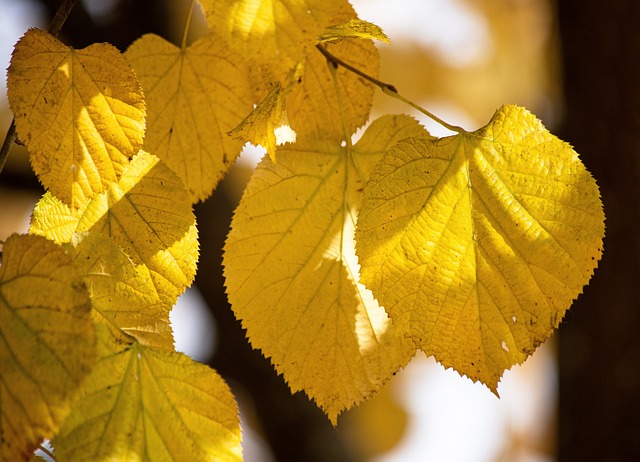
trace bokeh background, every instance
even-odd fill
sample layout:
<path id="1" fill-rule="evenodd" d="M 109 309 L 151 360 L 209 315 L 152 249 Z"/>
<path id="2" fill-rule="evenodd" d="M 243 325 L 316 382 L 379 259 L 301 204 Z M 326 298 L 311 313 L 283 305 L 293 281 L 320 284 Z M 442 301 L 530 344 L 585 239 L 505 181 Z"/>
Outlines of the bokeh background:
<path id="1" fill-rule="evenodd" d="M 507 372 L 499 386 L 500 400 L 483 387 L 419 355 L 369 402 L 342 415 L 336 430 L 304 394 L 291 395 L 283 381 L 260 354 L 252 350 L 226 302 L 221 269 L 221 250 L 233 210 L 261 153 L 259 148 L 248 148 L 209 200 L 196 206 L 201 239 L 200 267 L 194 288 L 187 291 L 172 313 L 177 348 L 216 368 L 230 384 L 240 404 L 247 462 L 280 461 L 471 462 L 640 461 L 640 181 L 640 4 L 639 0 L 352 0 L 361 18 L 382 26 L 393 45 L 379 44 L 382 80 L 395 85 L 402 94 L 448 121 L 471 130 L 484 125 L 499 106 L 510 103 L 522 104 L 537 115 L 549 129 L 573 145 L 600 186 L 608 222 L 604 257 L 593 279 L 563 321 L 559 331 L 522 366 Z M 143 33 L 153 32 L 180 44 L 190 0 L 79 0 L 59 38 L 76 49 L 105 40 L 124 50 Z M 30 169 L 25 149 L 15 146 L 0 177 L 0 239 L 28 228 L 30 211 L 43 191 Z M 0 66 L 7 68 L 13 45 L 28 27 L 46 27 L 60 2 L 52 0 L 0 0 Z M 399 101 L 377 94 L 373 113 L 409 113 L 421 120 L 434 135 L 448 134 Z M 0 96 L 0 132 L 5 133 L 11 118 L 4 90 Z M 195 38 L 204 31 L 204 21 L 196 15 L 189 34 Z"/>

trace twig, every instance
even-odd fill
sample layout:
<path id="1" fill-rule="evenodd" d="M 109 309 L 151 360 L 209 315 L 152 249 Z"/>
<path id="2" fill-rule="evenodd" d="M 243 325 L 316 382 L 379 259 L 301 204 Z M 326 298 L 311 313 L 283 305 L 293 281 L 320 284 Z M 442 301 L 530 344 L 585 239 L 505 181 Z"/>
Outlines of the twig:
<path id="1" fill-rule="evenodd" d="M 2 147 L 0 151 L 0 171 L 1 173 L 4 166 L 10 150 L 15 141 L 16 137 L 15 123 L 15 119 L 12 119 L 11 123 L 9 127 L 3 143 Z"/>
<path id="2" fill-rule="evenodd" d="M 336 66 L 340 66 L 363 78 L 379 87 L 385 94 L 400 100 L 416 109 L 449 130 L 459 133 L 463 133 L 466 131 L 461 127 L 447 123 L 429 111 L 401 95 L 393 85 L 383 82 L 369 75 L 347 63 L 329 52 L 324 46 L 317 44 L 316 47 L 326 58 Z"/>
<path id="3" fill-rule="evenodd" d="M 66 21 L 71 11 L 77 0 L 63 0 L 56 12 L 48 29 L 49 33 L 54 36 L 58 35 L 63 25 Z M 0 151 L 0 174 L 3 169 L 10 150 L 16 139 L 15 119 L 14 117 L 9 127 Z"/>
<path id="4" fill-rule="evenodd" d="M 48 32 L 55 37 L 57 37 L 62 27 L 66 21 L 77 0 L 63 0 L 61 4 L 56 12 L 48 29 Z"/>

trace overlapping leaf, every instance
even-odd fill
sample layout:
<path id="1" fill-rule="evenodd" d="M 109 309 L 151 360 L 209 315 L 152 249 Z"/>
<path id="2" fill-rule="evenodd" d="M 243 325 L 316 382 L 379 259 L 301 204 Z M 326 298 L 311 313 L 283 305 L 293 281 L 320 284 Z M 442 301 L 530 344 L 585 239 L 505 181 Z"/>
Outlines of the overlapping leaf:
<path id="1" fill-rule="evenodd" d="M 231 231 L 225 245 L 224 262 L 227 291 L 235 313 L 241 320 L 254 347 L 261 349 L 287 381 L 293 392 L 302 389 L 322 407 L 334 424 L 339 413 L 369 396 L 412 356 L 414 349 L 405 349 L 396 335 L 384 311 L 359 281 L 357 261 L 354 254 L 353 227 L 363 185 L 376 162 L 390 145 L 407 136 L 422 136 L 425 132 L 414 120 L 406 116 L 387 116 L 375 122 L 351 152 L 341 148 L 338 140 L 301 142 L 279 149 L 277 165 L 265 158 L 258 167 L 246 190 L 233 218 Z"/>
<path id="2" fill-rule="evenodd" d="M 332 138 L 343 139 L 345 135 L 345 126 L 349 135 L 365 124 L 369 117 L 375 89 L 371 83 L 341 67 L 336 70 L 341 98 L 336 93 L 335 86 L 327 65 L 327 60 L 317 49 L 306 56 L 301 84 L 293 89 L 287 100 L 287 109 L 290 125 L 299 137 L 326 139 Z M 323 45 L 334 55 L 345 60 L 358 69 L 373 77 L 378 76 L 379 56 L 376 48 L 371 40 L 345 40 L 338 43 L 330 43 Z M 355 18 L 355 11 L 348 5 L 335 20 L 340 23 Z"/>
<path id="3" fill-rule="evenodd" d="M 7 239 L 3 247 L 0 275 L 0 452 L 1 460 L 12 461 L 29 460 L 31 454 L 44 438 L 51 438 L 70 411 L 76 391 L 95 361 L 95 335 L 90 316 L 89 298 L 79 278 L 79 272 L 61 248 L 50 241 L 38 236 L 14 236 Z"/>
<path id="4" fill-rule="evenodd" d="M 390 40 L 380 27 L 367 21 L 352 18 L 345 23 L 330 26 L 320 35 L 319 40 L 321 42 L 326 42 L 337 41 L 345 38 L 374 39 L 382 41 L 390 44 Z"/>
<path id="5" fill-rule="evenodd" d="M 72 207 L 79 207 L 96 194 L 102 192 L 110 182 L 117 180 L 131 157 L 139 150 L 144 135 L 145 109 L 142 91 L 129 64 L 115 47 L 108 44 L 94 44 L 82 50 L 72 50 L 44 31 L 31 28 L 16 45 L 8 73 L 8 96 L 15 119 L 18 136 L 28 147 L 33 167 L 41 182 L 57 196 Z"/>
<path id="6" fill-rule="evenodd" d="M 200 0 L 210 29 L 229 34 L 229 42 L 244 56 L 250 59 L 256 64 L 268 70 L 274 80 L 282 82 L 292 68 L 303 61 L 310 48 L 314 45 L 318 37 L 329 24 L 343 2 L 320 0 Z"/>
<path id="7" fill-rule="evenodd" d="M 119 181 L 110 185 L 107 191 L 89 200 L 85 206 L 72 211 L 48 192 L 37 205 L 33 215 L 31 233 L 45 236 L 57 242 L 69 242 L 75 232 L 99 233 L 109 237 L 129 256 L 135 265 L 145 265 L 150 272 L 152 282 L 165 305 L 172 306 L 177 298 L 192 281 L 196 271 L 198 254 L 197 232 L 190 199 L 179 178 L 155 156 L 141 150 L 132 160 Z"/>
<path id="8" fill-rule="evenodd" d="M 158 156 L 181 177 L 188 189 L 193 202 L 206 198 L 239 154 L 243 143 L 228 136 L 227 132 L 236 126 L 252 109 L 251 88 L 246 63 L 236 54 L 232 53 L 225 41 L 210 32 L 182 50 L 156 35 L 148 34 L 137 40 L 126 52 L 126 57 L 133 66 L 145 92 L 148 118 L 144 149 Z"/>
<path id="9" fill-rule="evenodd" d="M 247 140 L 256 145 L 260 145 L 264 148 L 271 159 L 275 161 L 277 140 L 275 129 L 289 122 L 286 116 L 286 97 L 292 87 L 292 84 L 285 84 L 285 86 L 276 83 L 266 96 L 263 99 L 240 124 L 231 131 L 230 135 L 239 140 Z"/>
<path id="10" fill-rule="evenodd" d="M 362 267 L 362 280 L 384 306 L 399 330 L 410 335 L 418 346 L 443 364 L 487 385 L 494 391 L 504 370 L 525 360 L 557 327 L 565 312 L 590 278 L 601 255 L 604 230 L 604 216 L 596 183 L 570 147 L 549 133 L 535 117 L 522 108 L 510 106 L 499 109 L 488 125 L 477 131 L 437 140 L 407 140 L 398 144 L 377 165 L 366 188 L 356 236 L 358 254 Z"/>
<path id="11" fill-rule="evenodd" d="M 241 438 L 237 406 L 227 385 L 212 369 L 197 363 L 182 354 L 146 347 L 109 329 L 103 324 L 98 324 L 100 360 L 89 377 L 78 402 L 53 442 L 60 460 L 86 461 L 109 460 L 133 460 L 142 462 L 185 461 L 241 461 Z"/>
<path id="12" fill-rule="evenodd" d="M 72 250 L 77 267 L 82 271 L 92 302 L 92 307 L 126 333 L 134 337 L 142 344 L 173 351 L 173 338 L 169 318 L 171 306 L 163 303 L 153 284 L 149 269 L 144 265 L 134 265 L 127 255 L 106 236 L 99 234 L 75 234 L 72 239 Z"/>

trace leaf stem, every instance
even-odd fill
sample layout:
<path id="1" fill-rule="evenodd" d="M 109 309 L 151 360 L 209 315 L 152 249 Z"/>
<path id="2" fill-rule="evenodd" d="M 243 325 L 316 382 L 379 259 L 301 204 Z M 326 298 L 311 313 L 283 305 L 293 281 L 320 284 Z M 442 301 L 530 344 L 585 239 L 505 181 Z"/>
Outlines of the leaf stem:
<path id="1" fill-rule="evenodd" d="M 56 38 L 62 28 L 77 0 L 63 0 L 56 12 L 47 31 Z M 1 148 L 0 153 L 0 173 L 2 172 L 11 148 L 16 140 L 15 117 L 11 122 Z"/>
<path id="2" fill-rule="evenodd" d="M 466 131 L 461 127 L 449 124 L 426 109 L 402 96 L 394 86 L 377 79 L 369 75 L 340 59 L 328 51 L 324 46 L 317 44 L 316 47 L 327 59 L 336 66 L 340 66 L 374 84 L 379 87 L 384 94 L 400 100 L 409 105 L 449 130 L 459 133 L 463 133 Z"/>
<path id="3" fill-rule="evenodd" d="M 191 0 L 186 21 L 181 45 L 181 49 L 184 51 L 186 48 L 188 32 L 190 28 L 191 18 L 192 20 L 192 15 L 195 4 L 195 0 Z"/>

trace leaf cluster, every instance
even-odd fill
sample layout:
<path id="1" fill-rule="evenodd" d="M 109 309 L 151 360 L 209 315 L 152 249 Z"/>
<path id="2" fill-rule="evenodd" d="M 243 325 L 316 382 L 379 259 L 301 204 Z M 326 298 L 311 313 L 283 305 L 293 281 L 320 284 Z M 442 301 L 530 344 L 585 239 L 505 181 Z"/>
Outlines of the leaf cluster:
<path id="1" fill-rule="evenodd" d="M 223 264 L 228 297 L 253 346 L 261 350 L 294 391 L 302 390 L 322 408 L 334 426 L 340 413 L 372 395 L 420 350 L 495 391 L 502 372 L 524 361 L 555 329 L 592 274 L 601 255 L 604 219 L 598 188 L 572 148 L 549 133 L 533 115 L 518 106 L 501 107 L 486 126 L 472 133 L 440 121 L 457 134 L 437 140 L 408 115 L 385 115 L 370 122 L 356 142 L 354 134 L 368 122 L 375 88 L 404 100 L 392 86 L 377 80 L 378 55 L 372 39 L 389 42 L 379 27 L 358 18 L 347 0 L 200 0 L 210 31 L 192 43 L 177 46 L 154 34 L 142 36 L 123 54 L 107 43 L 74 50 L 44 31 L 30 29 L 16 45 L 8 73 L 9 98 L 19 139 L 28 147 L 32 166 L 47 191 L 34 209 L 29 235 L 10 237 L 4 244 L 0 271 L 1 449 L 4 460 L 27 460 L 44 438 L 52 438 L 57 460 L 240 460 L 240 423 L 232 392 L 216 372 L 174 351 L 169 312 L 180 294 L 192 283 L 198 265 L 198 235 L 192 204 L 208 197 L 248 141 L 265 147 L 268 154 L 257 167 L 235 213 L 225 247 Z M 296 137 L 279 139 L 284 126 Z"/>

